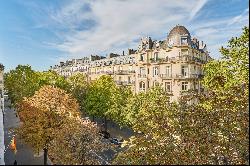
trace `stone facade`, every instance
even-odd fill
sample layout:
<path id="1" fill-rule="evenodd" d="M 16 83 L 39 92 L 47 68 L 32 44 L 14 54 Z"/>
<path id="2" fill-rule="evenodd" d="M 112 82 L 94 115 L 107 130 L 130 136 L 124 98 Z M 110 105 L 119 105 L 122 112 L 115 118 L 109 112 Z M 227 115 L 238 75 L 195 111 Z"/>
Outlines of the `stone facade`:
<path id="1" fill-rule="evenodd" d="M 3 111 L 4 105 L 4 82 L 3 78 L 4 72 L 4 67 L 0 62 L 0 111 L 2 109 Z"/>
<path id="2" fill-rule="evenodd" d="M 87 57 L 80 59 L 73 59 L 50 68 L 63 76 L 68 77 L 77 72 L 80 72 L 86 74 L 89 81 L 95 80 L 101 76 L 106 74 L 112 76 L 117 85 L 126 85 L 130 86 L 134 93 L 145 91 L 154 86 L 159 85 L 163 87 L 168 93 L 172 94 L 171 101 L 176 101 L 181 94 L 182 91 L 186 91 L 191 89 L 200 92 L 204 91 L 200 82 L 203 75 L 203 65 L 211 59 L 207 50 L 206 44 L 197 40 L 196 38 L 191 38 L 190 34 L 184 26 L 177 25 L 171 30 L 166 39 L 167 40 L 159 41 L 153 40 L 149 37 L 142 38 L 140 42 L 137 50 L 129 49 L 126 55 L 111 54 L 106 57 L 94 56 Z"/>

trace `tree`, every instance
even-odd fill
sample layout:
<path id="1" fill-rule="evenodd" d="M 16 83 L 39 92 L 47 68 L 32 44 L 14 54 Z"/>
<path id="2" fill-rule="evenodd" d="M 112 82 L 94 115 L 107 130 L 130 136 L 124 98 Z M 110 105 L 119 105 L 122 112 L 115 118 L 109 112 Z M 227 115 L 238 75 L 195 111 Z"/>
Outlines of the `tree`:
<path id="1" fill-rule="evenodd" d="M 126 86 L 119 86 L 121 87 L 117 87 L 116 90 L 114 90 L 111 97 L 112 97 L 113 104 L 112 104 L 110 109 L 107 110 L 106 115 L 107 115 L 115 122 L 121 126 L 126 126 L 130 127 L 129 122 L 127 118 L 128 114 L 132 111 L 128 106 L 128 104 L 131 104 L 131 99 L 133 96 L 132 92 L 130 87 Z"/>
<path id="2" fill-rule="evenodd" d="M 44 72 L 38 72 L 39 78 L 39 88 L 45 85 L 51 85 L 59 88 L 64 90 L 68 90 L 69 88 L 69 84 L 65 78 L 54 71 L 46 71 Z"/>
<path id="3" fill-rule="evenodd" d="M 60 76 L 55 72 L 51 71 L 43 72 L 37 72 L 33 70 L 32 70 L 31 66 L 27 65 L 26 66 L 18 65 L 15 70 L 11 70 L 9 73 L 5 74 L 5 87 L 8 92 L 8 95 L 13 105 L 15 106 L 20 102 L 22 101 L 24 97 L 30 97 L 34 95 L 35 91 L 39 90 L 43 85 L 52 85 L 60 88 L 65 90 L 69 87 L 67 82 L 64 77 Z"/>
<path id="4" fill-rule="evenodd" d="M 217 125 L 215 129 L 214 125 L 210 127 L 217 130 L 217 138 L 215 158 L 217 162 L 220 162 L 224 164 L 249 164 L 249 100 L 249 31 L 249 27 L 244 27 L 242 35 L 238 38 L 236 37 L 231 39 L 228 44 L 227 48 L 221 48 L 222 57 L 221 60 L 216 60 L 209 63 L 205 67 L 206 77 L 204 77 L 203 84 L 206 89 L 208 89 L 208 94 L 202 97 L 202 102 L 200 105 L 204 111 L 208 111 L 212 113 L 216 113 L 219 118 L 217 118 Z"/>
<path id="5" fill-rule="evenodd" d="M 50 144 L 50 158 L 54 164 L 61 165 L 94 165 L 101 164 L 100 160 L 97 156 L 101 151 L 109 147 L 107 145 L 101 142 L 101 137 L 98 133 L 98 128 L 94 123 L 87 120 L 83 120 L 79 118 L 69 118 L 67 125 L 66 123 L 62 125 L 62 129 L 57 131 L 57 136 Z"/>
<path id="6" fill-rule="evenodd" d="M 249 70 L 248 66 L 249 56 L 249 29 L 245 27 L 242 35 L 238 38 L 232 38 L 229 42 L 228 48 L 221 48 L 222 59 L 213 61 L 205 65 L 205 75 L 203 83 L 207 93 L 188 97 L 184 96 L 181 98 L 178 105 L 168 103 L 161 91 L 155 90 L 139 96 L 138 104 L 134 108 L 138 110 L 138 114 L 132 114 L 133 119 L 132 124 L 134 130 L 141 133 L 131 138 L 129 142 L 125 142 L 127 150 L 119 154 L 115 160 L 115 164 L 179 164 L 183 165 L 190 164 L 249 164 L 249 104 L 248 100 L 249 96 L 249 82 L 248 77 Z M 198 97 L 199 101 L 198 105 L 191 105 L 187 104 L 189 100 Z"/>
<path id="7" fill-rule="evenodd" d="M 69 84 L 69 86 L 68 90 L 78 102 L 80 107 L 81 112 L 84 112 L 85 110 L 86 95 L 88 88 L 88 84 L 86 79 L 86 75 L 80 74 L 82 73 L 78 73 L 68 78 L 67 80 Z"/>
<path id="8" fill-rule="evenodd" d="M 18 111 L 22 124 L 18 130 L 18 132 L 23 140 L 30 145 L 35 151 L 44 150 L 45 158 L 45 164 L 46 162 L 46 155 L 51 141 L 57 137 L 58 131 L 62 130 L 63 124 L 67 122 L 67 118 L 72 116 L 73 117 L 80 117 L 79 107 L 77 102 L 72 96 L 68 94 L 63 90 L 47 85 L 41 88 L 40 90 L 35 93 L 35 95 L 29 98 L 24 98 L 24 100 L 20 103 L 18 107 Z"/>
<path id="9" fill-rule="evenodd" d="M 18 65 L 15 70 L 10 70 L 10 72 L 5 74 L 4 78 L 5 82 L 5 89 L 8 91 L 8 95 L 11 101 L 12 105 L 16 106 L 16 104 L 22 100 L 24 96 L 25 97 L 29 97 L 32 96 L 35 92 L 35 91 L 39 89 L 38 79 L 38 75 L 35 71 L 31 69 L 31 66 L 27 65 Z"/>
<path id="10" fill-rule="evenodd" d="M 104 118 L 105 131 L 107 131 L 107 120 L 106 122 L 107 115 L 107 111 L 111 108 L 114 103 L 112 95 L 116 93 L 117 88 L 111 76 L 104 75 L 99 78 L 99 79 L 95 81 L 91 84 L 87 93 L 86 101 L 86 105 L 85 107 L 88 114 L 93 116 L 102 117 Z"/>
<path id="11" fill-rule="evenodd" d="M 222 56 L 221 60 L 215 60 L 207 64 L 204 69 L 206 73 L 206 77 L 204 79 L 203 83 L 206 88 L 217 92 L 220 91 L 226 91 L 234 87 L 241 86 L 247 91 L 248 90 L 249 80 L 249 28 L 244 26 L 243 30 L 244 30 L 242 35 L 238 38 L 236 37 L 231 39 L 226 49 L 222 47 L 220 51 L 222 55 Z"/>
<path id="12" fill-rule="evenodd" d="M 131 122 L 133 130 L 136 132 L 136 135 L 131 137 L 129 141 L 125 142 L 126 150 L 118 155 L 114 161 L 114 164 L 130 164 L 134 165 L 151 164 L 166 164 L 175 163 L 174 159 L 176 159 L 174 151 L 179 143 L 179 139 L 177 133 L 179 127 L 178 124 L 178 105 L 175 103 L 170 103 L 169 98 L 165 92 L 161 88 L 157 87 L 152 89 L 148 92 L 139 94 L 135 103 L 138 104 L 134 107 L 137 109 L 137 113 L 132 116 L 132 122 Z"/>

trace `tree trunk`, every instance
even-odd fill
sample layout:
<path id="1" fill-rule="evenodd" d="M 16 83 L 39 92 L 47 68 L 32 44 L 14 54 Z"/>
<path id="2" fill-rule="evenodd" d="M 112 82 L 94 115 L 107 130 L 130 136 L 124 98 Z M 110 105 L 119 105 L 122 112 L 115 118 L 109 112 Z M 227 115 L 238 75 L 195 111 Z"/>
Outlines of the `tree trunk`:
<path id="1" fill-rule="evenodd" d="M 44 165 L 49 165 L 47 163 L 48 153 L 48 149 L 46 148 L 44 148 Z"/>

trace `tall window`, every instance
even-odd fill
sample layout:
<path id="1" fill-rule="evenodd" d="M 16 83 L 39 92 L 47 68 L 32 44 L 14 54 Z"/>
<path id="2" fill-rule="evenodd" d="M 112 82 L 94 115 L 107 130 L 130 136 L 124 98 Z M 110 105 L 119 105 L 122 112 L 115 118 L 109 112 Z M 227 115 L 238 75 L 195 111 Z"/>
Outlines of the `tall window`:
<path id="1" fill-rule="evenodd" d="M 131 83 L 131 78 L 132 77 L 128 76 L 128 83 Z"/>
<path id="2" fill-rule="evenodd" d="M 183 91 L 187 91 L 188 89 L 188 82 L 182 82 L 182 85 L 181 90 Z"/>
<path id="3" fill-rule="evenodd" d="M 141 91 L 145 91 L 145 83 L 144 82 L 140 82 L 139 85 L 139 90 Z"/>
<path id="4" fill-rule="evenodd" d="M 140 67 L 140 73 L 141 75 L 145 75 L 146 73 L 145 72 L 145 68 L 144 67 Z"/>
<path id="5" fill-rule="evenodd" d="M 171 82 L 165 82 L 165 91 L 167 92 L 171 92 Z"/>
<path id="6" fill-rule="evenodd" d="M 154 55 L 154 60 L 156 61 L 158 58 L 158 52 L 155 52 Z"/>
<path id="7" fill-rule="evenodd" d="M 153 77 L 158 76 L 158 67 L 153 67 Z"/>
<path id="8" fill-rule="evenodd" d="M 166 77 L 170 77 L 171 73 L 170 66 L 166 66 Z"/>
<path id="9" fill-rule="evenodd" d="M 144 61 L 144 54 L 141 54 L 140 57 L 140 61 Z"/>
<path id="10" fill-rule="evenodd" d="M 187 76 L 188 74 L 188 67 L 186 66 L 182 66 L 181 68 L 181 72 L 182 76 Z"/>

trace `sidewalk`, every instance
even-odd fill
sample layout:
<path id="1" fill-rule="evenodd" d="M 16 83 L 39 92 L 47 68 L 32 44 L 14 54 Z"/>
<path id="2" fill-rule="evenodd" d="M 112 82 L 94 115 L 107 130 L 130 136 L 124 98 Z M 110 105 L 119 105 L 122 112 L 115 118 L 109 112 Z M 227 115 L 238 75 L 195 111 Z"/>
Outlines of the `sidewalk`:
<path id="1" fill-rule="evenodd" d="M 11 130 L 14 128 L 18 127 L 18 126 L 20 123 L 20 121 L 16 114 L 15 110 L 13 109 L 8 108 L 8 106 L 7 101 L 5 107 L 4 124 L 4 141 L 6 149 L 4 157 L 5 164 L 8 165 L 13 165 L 14 161 L 17 160 L 17 164 L 20 165 L 43 165 L 43 155 L 38 155 L 40 156 L 34 155 L 34 154 L 31 148 L 20 140 L 18 138 L 16 141 L 17 147 L 17 151 L 16 156 L 13 151 L 8 148 L 10 142 L 13 136 L 13 132 Z M 48 160 L 48 165 L 51 165 L 51 163 L 49 159 Z"/>

